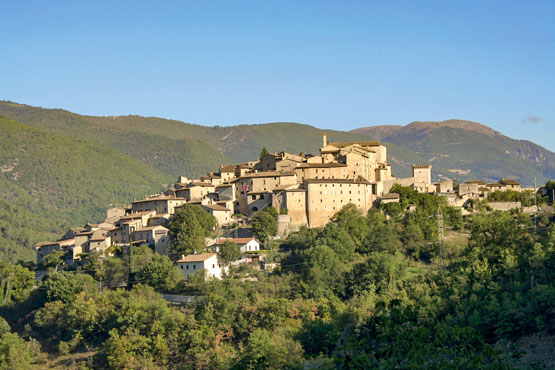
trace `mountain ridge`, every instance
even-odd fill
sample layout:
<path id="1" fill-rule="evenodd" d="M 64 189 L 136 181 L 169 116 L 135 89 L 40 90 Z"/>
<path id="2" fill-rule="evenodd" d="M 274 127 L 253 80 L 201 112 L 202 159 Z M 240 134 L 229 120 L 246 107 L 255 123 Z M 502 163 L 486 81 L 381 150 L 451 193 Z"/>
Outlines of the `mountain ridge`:
<path id="1" fill-rule="evenodd" d="M 361 141 L 368 137 L 382 141 L 388 148 L 388 157 L 393 165 L 394 176 L 410 176 L 411 165 L 415 163 L 430 163 L 434 165 L 434 179 L 440 180 L 452 176 L 458 181 L 480 178 L 489 181 L 496 181 L 501 177 L 513 177 L 527 185 L 532 184 L 535 177 L 539 183 L 555 176 L 555 154 L 531 141 L 511 139 L 481 123 L 467 120 L 452 119 L 444 121 L 414 121 L 405 126 L 395 125 L 382 125 L 355 129 L 350 132 L 322 129 L 296 122 L 282 122 L 234 125 L 230 126 L 206 126 L 169 119 L 134 115 L 100 116 L 81 115 L 62 109 L 45 109 L 3 100 L 0 104 L 0 113 L 11 117 L 24 123 L 55 134 L 103 142 L 117 150 L 174 177 L 178 175 L 198 176 L 209 171 L 215 171 L 219 165 L 256 159 L 262 147 L 266 147 L 269 151 L 302 151 L 316 154 L 321 145 L 321 134 L 326 131 L 330 141 Z"/>
<path id="2" fill-rule="evenodd" d="M 501 177 L 511 177 L 521 181 L 525 185 L 532 185 L 534 178 L 541 183 L 555 176 L 555 154 L 547 149 L 528 140 L 513 139 L 481 123 L 464 120 L 451 119 L 444 121 L 414 121 L 404 126 L 392 125 L 383 125 L 363 127 L 351 131 L 373 138 L 378 138 L 385 143 L 392 143 L 404 147 L 417 153 L 435 166 L 446 169 L 456 180 L 461 181 L 472 179 L 480 179 L 488 181 L 496 181 Z M 440 177 L 447 178 L 449 174 L 439 173 Z"/>

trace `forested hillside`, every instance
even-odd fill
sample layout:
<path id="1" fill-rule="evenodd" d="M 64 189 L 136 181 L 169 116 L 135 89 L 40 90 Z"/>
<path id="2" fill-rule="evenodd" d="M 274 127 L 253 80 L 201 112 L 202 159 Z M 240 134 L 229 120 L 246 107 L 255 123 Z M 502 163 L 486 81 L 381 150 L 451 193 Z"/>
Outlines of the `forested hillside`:
<path id="1" fill-rule="evenodd" d="M 304 152 L 317 154 L 322 144 L 322 133 L 327 132 L 330 141 L 360 141 L 367 140 L 364 136 L 345 132 L 319 129 L 308 125 L 293 123 L 275 123 L 229 126 L 217 126 L 211 127 L 152 117 L 130 116 L 104 117 L 83 116 L 60 109 L 46 109 L 8 102 L 0 102 L 0 113 L 18 120 L 26 124 L 57 134 L 72 137 L 84 138 L 101 142 L 173 176 L 184 175 L 195 177 L 217 169 L 219 165 L 251 160 L 258 158 L 261 148 L 265 147 L 270 151 Z M 392 165 L 395 176 L 409 176 L 411 163 L 421 163 L 424 159 L 412 152 L 394 144 L 388 144 L 388 158 Z"/>
<path id="2" fill-rule="evenodd" d="M 21 123 L 9 118 L 0 116 L 0 258 L 15 258 L 34 259 L 34 244 L 41 240 L 47 240 L 55 235 L 59 237 L 60 233 L 66 228 L 78 226 L 85 223 L 103 220 L 107 208 L 112 204 L 126 204 L 136 198 L 162 190 L 163 183 L 168 184 L 174 178 L 102 144 L 82 139 L 53 135 Z"/>
<path id="3" fill-rule="evenodd" d="M 115 256 L 100 258 L 91 253 L 87 263 L 76 270 L 51 270 L 35 290 L 33 273 L 20 265 L 0 264 L 0 317 L 0 348 L 0 367 L 29 369 L 311 369 L 552 369 L 555 365 L 555 220 L 552 207 L 545 206 L 535 228 L 531 216 L 516 212 L 477 213 L 463 217 L 460 210 L 449 206 L 444 198 L 420 193 L 397 185 L 391 190 L 400 194 L 400 203 L 391 203 L 362 214 L 353 204 L 346 205 L 325 228 L 303 229 L 284 240 L 272 243 L 273 249 L 264 251 L 268 262 L 279 263 L 272 273 L 246 265 L 231 267 L 224 280 L 204 280 L 201 270 L 185 281 L 180 269 L 166 256 L 155 255 L 148 246 L 134 246 L 130 255 L 115 251 Z M 195 295 L 197 304 L 173 305 L 165 301 L 160 293 Z M 169 227 L 184 235 L 201 224 L 177 221 Z M 440 226 L 446 234 L 440 239 Z M 437 209 L 442 210 L 441 224 Z"/>
<path id="4" fill-rule="evenodd" d="M 555 154 L 531 142 L 511 139 L 479 123 L 459 120 L 452 120 L 440 122 L 415 122 L 406 126 L 385 125 L 362 128 L 347 132 L 320 129 L 307 125 L 288 122 L 210 127 L 153 117 L 129 116 L 101 117 L 80 115 L 60 109 L 45 109 L 4 101 L 0 105 L 0 113 L 51 133 L 101 142 L 119 151 L 174 177 L 179 175 L 196 176 L 215 170 L 222 164 L 251 160 L 258 157 L 261 148 L 265 147 L 270 151 L 281 151 L 317 153 L 322 141 L 322 133 L 326 130 L 330 141 L 347 141 L 380 140 L 388 147 L 388 160 L 393 166 L 394 175 L 400 177 L 410 176 L 411 165 L 415 163 L 429 163 L 433 165 L 434 180 L 452 178 L 458 181 L 477 179 L 496 182 L 501 177 L 517 179 L 527 186 L 532 185 L 535 177 L 540 184 L 555 176 Z"/>
<path id="5" fill-rule="evenodd" d="M 391 125 L 364 127 L 351 132 L 365 135 L 382 141 L 387 144 L 393 143 L 419 154 L 424 158 L 426 163 L 430 163 L 434 166 L 433 171 L 435 175 L 439 175 L 443 178 L 453 178 L 459 181 L 478 179 L 486 181 L 497 181 L 502 177 L 518 180 L 528 187 L 534 184 L 534 177 L 540 185 L 555 176 L 555 153 L 531 142 L 523 140 L 514 140 L 499 133 L 486 126 L 476 122 L 457 120 L 450 120 L 441 122 L 414 122 L 406 126 L 395 126 Z"/>

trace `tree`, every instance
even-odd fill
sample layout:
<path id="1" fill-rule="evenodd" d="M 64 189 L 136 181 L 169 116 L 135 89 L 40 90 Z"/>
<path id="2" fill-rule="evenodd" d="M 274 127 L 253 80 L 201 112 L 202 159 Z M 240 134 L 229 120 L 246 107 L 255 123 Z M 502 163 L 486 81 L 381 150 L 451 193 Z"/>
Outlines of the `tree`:
<path id="1" fill-rule="evenodd" d="M 219 254 L 221 259 L 224 264 L 228 264 L 231 262 L 235 261 L 240 258 L 241 254 L 241 251 L 239 246 L 235 243 L 229 241 L 225 241 L 219 248 Z"/>
<path id="2" fill-rule="evenodd" d="M 0 317 L 0 336 L 6 333 L 10 333 L 11 332 L 11 328 L 8 322 L 2 317 Z"/>
<path id="3" fill-rule="evenodd" d="M 346 281 L 345 296 L 350 298 L 355 295 L 361 294 L 368 290 L 375 289 L 378 293 L 394 285 L 397 280 L 401 277 L 404 266 L 402 265 L 399 257 L 391 254 L 378 252 L 370 254 L 365 262 L 355 265 L 353 269 L 346 275 Z"/>
<path id="4" fill-rule="evenodd" d="M 182 254 L 188 254 L 202 252 L 206 247 L 204 238 L 211 235 L 213 229 L 217 223 L 215 217 L 206 212 L 199 205 L 185 205 L 179 209 L 174 216 L 172 221 L 169 226 L 170 234 L 172 240 L 171 249 L 172 251 L 171 256 L 173 260 L 179 259 Z"/>
<path id="5" fill-rule="evenodd" d="M 253 233 L 255 237 L 262 241 L 266 241 L 270 237 L 275 235 L 277 231 L 277 223 L 275 217 L 267 212 L 263 211 L 258 211 L 254 216 L 251 222 Z"/>
<path id="6" fill-rule="evenodd" d="M 353 233 L 349 233 L 348 227 L 343 228 L 334 223 L 330 223 L 318 234 L 313 244 L 316 245 L 325 245 L 333 249 L 336 254 L 341 261 L 349 261 L 354 259 L 357 245 L 353 239 Z"/>
<path id="7" fill-rule="evenodd" d="M 128 331 L 122 336 L 114 329 L 109 332 L 110 336 L 104 344 L 103 352 L 105 353 L 108 364 L 111 369 L 135 369 L 139 368 L 146 369 L 154 369 L 156 368 L 153 362 L 153 358 L 150 350 L 153 342 L 150 339 L 135 332 Z"/>
<path id="8" fill-rule="evenodd" d="M 140 271 L 151 261 L 155 254 L 149 245 L 144 244 L 139 246 L 130 246 L 129 261 L 130 266 L 130 270 L 132 273 Z"/>
<path id="9" fill-rule="evenodd" d="M 28 342 L 19 337 L 17 334 L 8 332 L 1 335 L 0 340 L 0 370 L 23 369 L 29 369 L 32 357 L 30 347 Z"/>
<path id="10" fill-rule="evenodd" d="M 63 259 L 65 255 L 65 252 L 61 251 L 53 251 L 53 252 L 44 257 L 43 262 L 44 266 L 47 267 L 53 267 L 57 272 L 58 270 L 58 266 L 62 264 L 63 263 Z"/>
<path id="11" fill-rule="evenodd" d="M 299 343 L 283 336 L 263 329 L 258 328 L 253 331 L 249 337 L 248 344 L 243 353 L 243 357 L 238 368 L 257 369 L 283 369 L 302 368 L 303 359 L 302 356 L 302 347 Z"/>
<path id="12" fill-rule="evenodd" d="M 34 286 L 35 278 L 33 272 L 22 266 L 18 265 L 14 265 L 5 261 L 0 263 L 0 304 L 11 302 L 21 302 L 26 299 Z"/>
<path id="13" fill-rule="evenodd" d="M 269 154 L 269 153 L 265 147 L 263 147 L 260 154 L 259 159 L 260 160 L 265 156 Z"/>
<path id="14" fill-rule="evenodd" d="M 39 284 L 41 288 L 45 289 L 47 300 L 52 301 L 60 300 L 65 303 L 73 300 L 75 294 L 84 291 L 90 292 L 96 290 L 96 284 L 94 280 L 90 275 L 80 274 L 64 271 L 49 273 L 46 278 Z"/>
<path id="15" fill-rule="evenodd" d="M 174 289 L 179 282 L 183 280 L 183 276 L 181 272 L 167 256 L 156 255 L 138 274 L 138 280 L 143 283 L 149 285 L 158 290 L 170 291 Z"/>
<path id="16" fill-rule="evenodd" d="M 276 216 L 278 215 L 278 211 L 273 207 L 271 206 L 266 209 L 266 212 L 275 217 Z"/>
<path id="17" fill-rule="evenodd" d="M 360 210 L 352 203 L 349 203 L 333 216 L 332 219 L 338 226 L 347 232 L 355 243 L 357 248 L 360 248 L 368 232 L 368 226 L 366 221 Z"/>

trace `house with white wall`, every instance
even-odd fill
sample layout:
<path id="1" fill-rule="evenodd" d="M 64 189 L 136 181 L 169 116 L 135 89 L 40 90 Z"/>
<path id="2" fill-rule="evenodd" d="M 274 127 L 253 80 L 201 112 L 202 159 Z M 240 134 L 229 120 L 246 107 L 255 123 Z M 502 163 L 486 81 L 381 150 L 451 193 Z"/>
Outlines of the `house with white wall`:
<path id="1" fill-rule="evenodd" d="M 218 257 L 216 253 L 205 253 L 203 254 L 195 254 L 184 256 L 179 260 L 176 263 L 185 278 L 197 272 L 202 270 L 206 279 L 222 279 L 223 271 L 219 263 Z"/>

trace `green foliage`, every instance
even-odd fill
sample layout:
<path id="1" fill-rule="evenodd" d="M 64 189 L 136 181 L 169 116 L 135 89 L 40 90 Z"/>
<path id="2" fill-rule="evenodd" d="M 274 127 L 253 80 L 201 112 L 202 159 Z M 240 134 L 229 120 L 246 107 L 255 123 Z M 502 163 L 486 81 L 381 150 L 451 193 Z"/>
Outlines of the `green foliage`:
<path id="1" fill-rule="evenodd" d="M 229 241 L 225 241 L 219 248 L 219 255 L 221 259 L 224 264 L 228 264 L 235 261 L 239 259 L 241 255 L 241 251 L 239 246 L 234 243 Z"/>
<path id="2" fill-rule="evenodd" d="M 264 211 L 258 211 L 254 216 L 251 222 L 253 233 L 255 237 L 261 241 L 265 241 L 276 234 L 277 230 L 277 222 L 274 216 L 268 212 Z"/>
<path id="3" fill-rule="evenodd" d="M 379 293 L 393 287 L 403 274 L 404 264 L 402 259 L 398 256 L 387 253 L 382 253 L 378 252 L 369 255 L 365 262 L 355 265 L 352 270 L 346 274 L 345 296 L 350 298 L 356 295 L 360 295 L 367 291 L 372 291 Z"/>
<path id="4" fill-rule="evenodd" d="M 21 258 L 28 260 L 34 259 L 35 255 L 33 248 L 36 243 L 58 236 L 68 228 L 82 223 L 100 221 L 105 215 L 105 210 L 108 205 L 126 203 L 135 197 L 161 190 L 160 184 L 169 182 L 170 177 L 140 162 L 106 146 L 101 142 L 93 142 L 77 138 L 65 137 L 63 132 L 53 135 L 5 117 L 0 117 L 0 162 L 8 166 L 8 171 L 0 173 L 0 250 L 0 256 L 14 260 Z M 80 131 L 88 131 L 80 127 Z"/>
<path id="5" fill-rule="evenodd" d="M 280 335 L 268 331 L 263 329 L 255 329 L 250 336 L 248 340 L 248 344 L 245 349 L 240 363 L 237 368 L 260 369 L 302 369 L 302 347 L 297 343 Z"/>
<path id="6" fill-rule="evenodd" d="M 82 291 L 94 291 L 96 288 L 96 284 L 91 276 L 84 274 L 76 274 L 71 272 L 62 271 L 58 272 L 54 272 L 47 275 L 40 283 L 40 287 L 45 290 L 47 300 L 51 302 L 59 300 L 65 303 L 72 301 L 76 294 Z"/>
<path id="7" fill-rule="evenodd" d="M 0 339 L 0 370 L 25 369 L 29 369 L 32 357 L 32 355 L 29 344 L 15 333 L 8 333 L 1 334 Z"/>
<path id="8" fill-rule="evenodd" d="M 361 211 L 353 204 L 349 203 L 333 216 L 332 220 L 336 223 L 338 227 L 345 230 L 352 239 L 358 249 L 360 248 L 368 232 L 368 226 L 364 216 L 363 216 Z"/>
<path id="9" fill-rule="evenodd" d="M 169 225 L 170 235 L 172 239 L 171 255 L 172 259 L 176 260 L 180 258 L 182 254 L 185 255 L 202 252 L 206 247 L 204 238 L 210 235 L 217 222 L 214 216 L 206 212 L 199 206 L 186 204 L 177 211 Z"/>
<path id="10" fill-rule="evenodd" d="M 30 292 L 34 285 L 35 279 L 34 273 L 21 265 L 16 265 L 5 261 L 0 263 L 0 303 L 2 305 L 15 302 L 19 303 L 25 300 L 29 296 Z"/>
<path id="11" fill-rule="evenodd" d="M 509 344 L 495 351 L 493 344 L 503 340 L 512 343 L 532 333 L 555 333 L 553 316 L 555 303 L 555 228 L 553 221 L 537 233 L 527 215 L 502 212 L 476 215 L 462 219 L 439 200 L 406 192 L 405 208 L 412 202 L 418 206 L 412 211 L 404 209 L 397 219 L 388 219 L 380 208 L 362 215 L 348 206 L 331 223 L 320 229 L 302 228 L 288 237 L 269 259 L 279 260 L 282 266 L 270 274 L 249 268 L 224 280 L 187 281 L 188 294 L 202 295 L 201 305 L 171 306 L 151 287 L 139 284 L 128 290 L 107 288 L 99 292 L 91 276 L 67 272 L 52 272 L 36 291 L 47 297 L 32 309 L 23 309 L 31 298 L 12 306 L 22 313 L 4 311 L 15 329 L 40 339 L 51 355 L 88 349 L 96 351 L 93 368 L 209 368 L 213 369 L 276 368 L 435 368 L 439 369 L 510 368 L 507 361 L 518 355 Z M 151 249 L 135 247 L 136 257 L 143 255 L 149 260 L 135 278 L 163 289 L 174 268 L 168 257 L 152 256 Z M 471 232 L 468 242 L 466 237 L 439 262 L 435 244 L 438 206 L 442 210 L 445 222 Z M 105 258 L 94 270 L 99 273 L 108 271 Z"/>
<path id="12" fill-rule="evenodd" d="M 4 318 L 0 317 L 0 336 L 6 333 L 10 333 L 11 332 L 11 328 L 9 324 Z"/>
<path id="13" fill-rule="evenodd" d="M 133 273 L 141 271 L 151 260 L 155 256 L 154 252 L 151 247 L 145 244 L 138 246 L 131 246 L 129 257 L 130 269 Z"/>
<path id="14" fill-rule="evenodd" d="M 368 213 L 366 218 L 367 232 L 362 244 L 357 251 L 367 254 L 367 253 L 379 251 L 385 251 L 394 252 L 400 249 L 401 244 L 399 238 L 397 230 L 394 223 L 387 222 L 384 214 L 375 209 L 371 209 Z M 393 205 L 398 203 L 389 203 Z"/>
<path id="15" fill-rule="evenodd" d="M 115 328 L 108 334 L 110 335 L 104 346 L 104 351 L 110 369 L 127 369 L 146 368 L 151 369 L 155 368 L 153 361 L 151 350 L 152 343 L 150 339 L 135 332 L 126 332 L 121 336 Z"/>
<path id="16" fill-rule="evenodd" d="M 269 154 L 269 153 L 266 148 L 267 147 L 263 147 L 261 151 L 259 156 L 259 160 L 260 160 L 265 156 Z"/>
<path id="17" fill-rule="evenodd" d="M 63 261 L 66 253 L 62 251 L 53 251 L 53 252 L 49 254 L 43 258 L 43 265 L 48 268 L 48 267 L 53 268 L 57 271 L 58 271 L 58 267 L 63 264 Z"/>
<path id="18" fill-rule="evenodd" d="M 489 193 L 486 199 L 491 202 L 521 202 L 522 206 L 526 207 L 534 205 L 534 196 L 533 191 L 527 190 L 521 192 L 513 190 L 508 190 L 504 191 L 496 190 L 496 191 Z"/>
<path id="19" fill-rule="evenodd" d="M 183 276 L 180 271 L 167 256 L 162 256 L 156 255 L 151 260 L 137 275 L 139 281 L 151 286 L 156 289 L 168 292 L 174 290 L 178 283 L 183 280 Z"/>
<path id="20" fill-rule="evenodd" d="M 271 216 L 276 217 L 278 215 L 278 211 L 272 206 L 271 206 L 269 207 L 265 210 L 265 211 L 271 215 Z"/>

